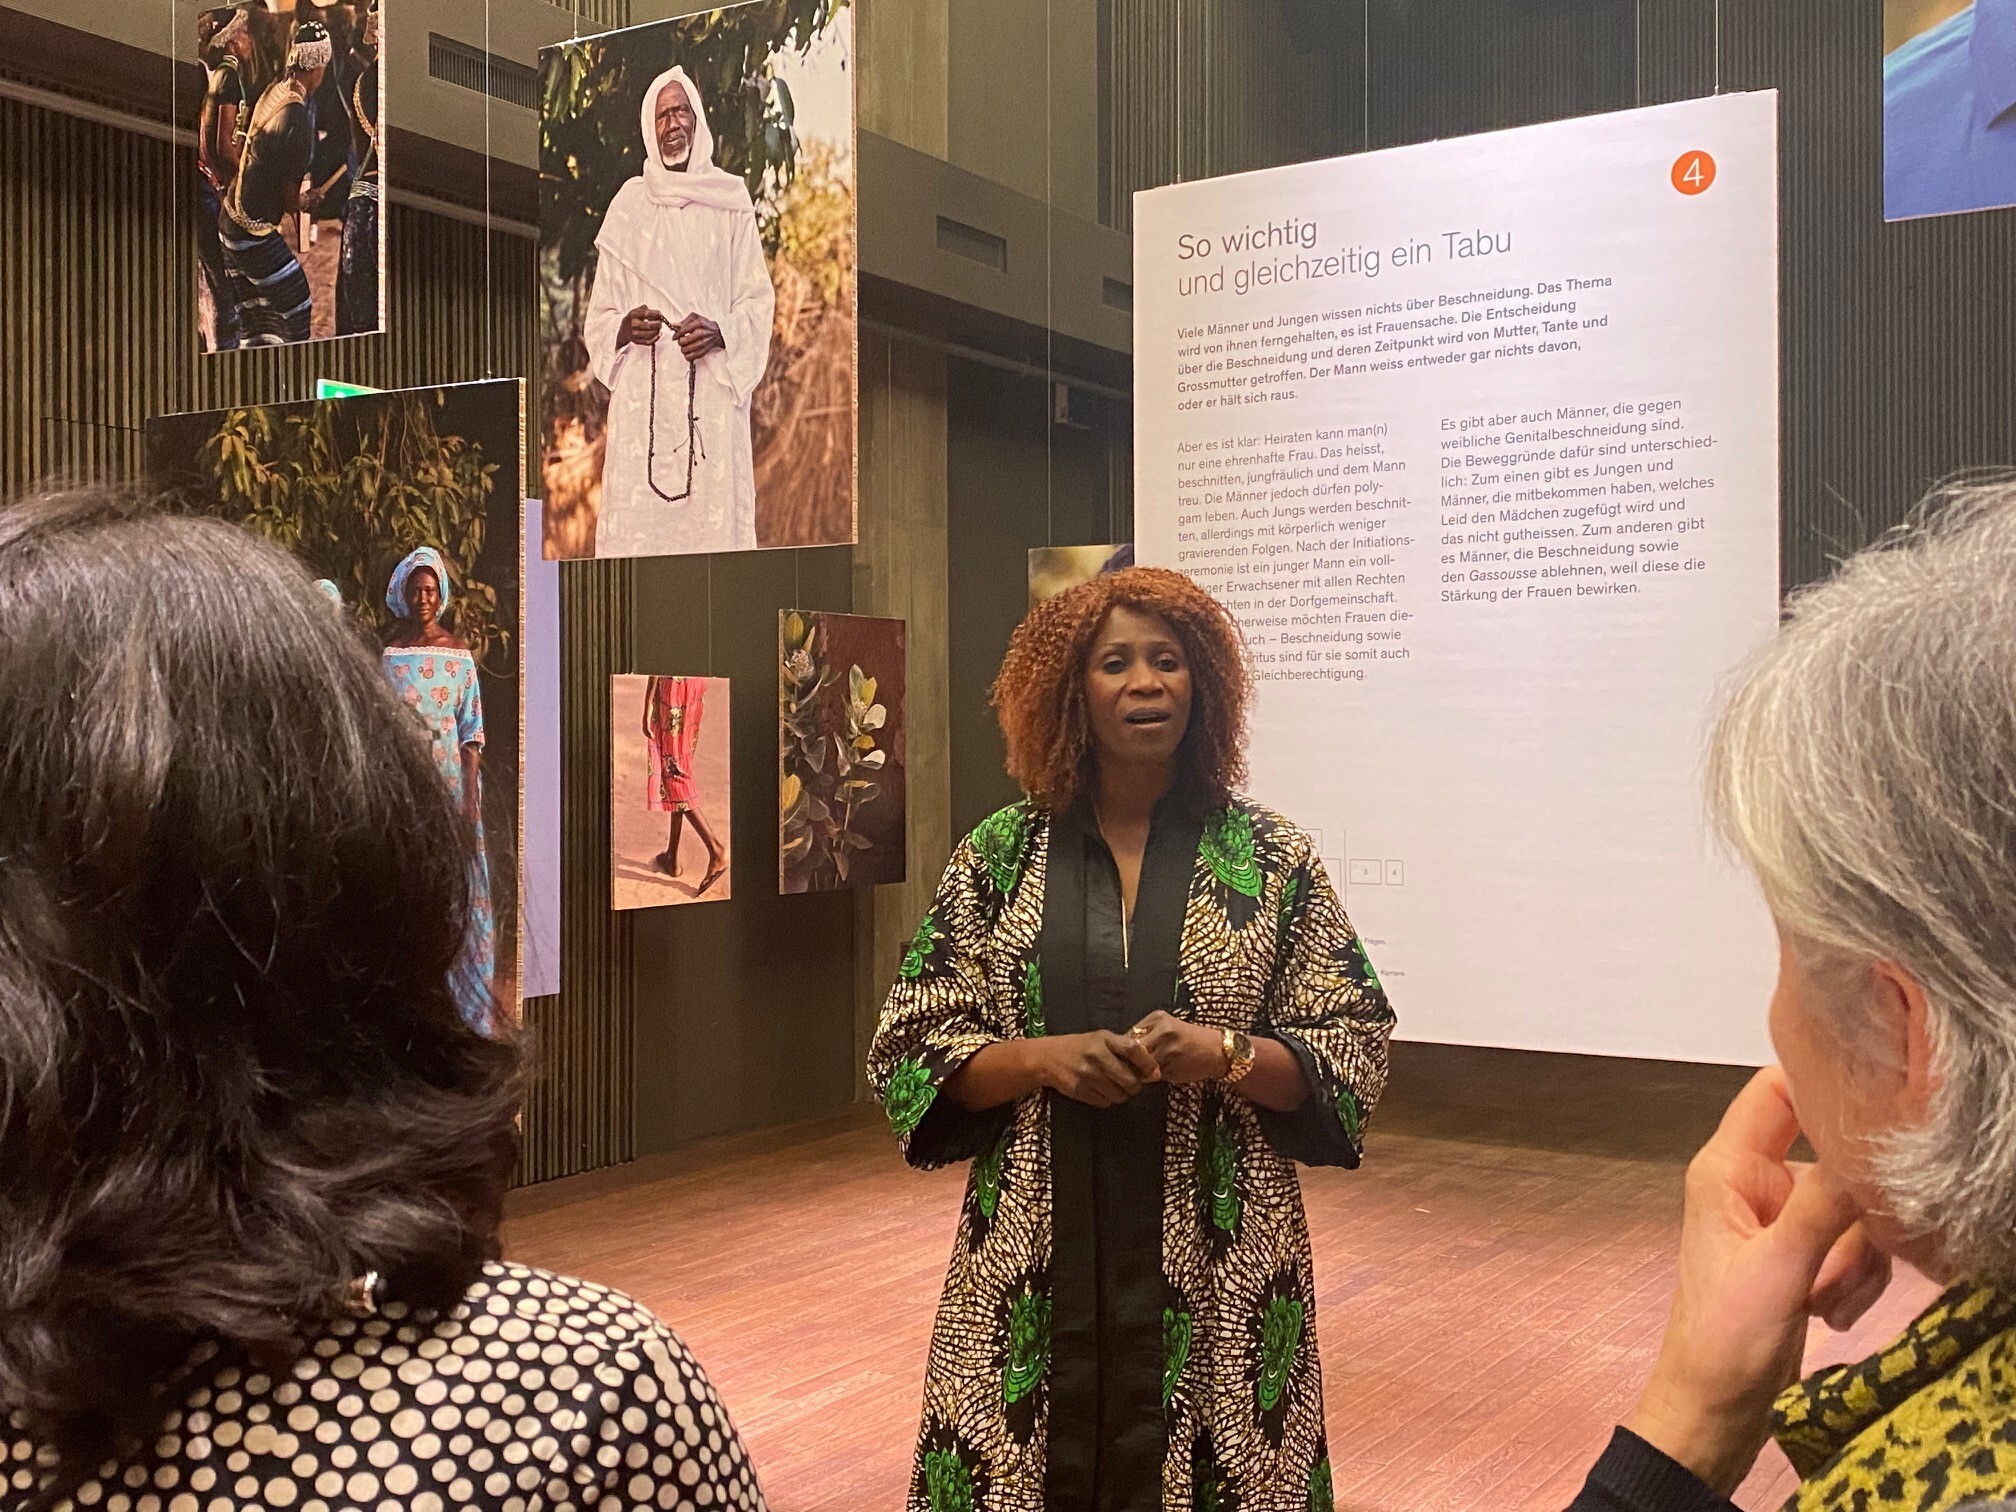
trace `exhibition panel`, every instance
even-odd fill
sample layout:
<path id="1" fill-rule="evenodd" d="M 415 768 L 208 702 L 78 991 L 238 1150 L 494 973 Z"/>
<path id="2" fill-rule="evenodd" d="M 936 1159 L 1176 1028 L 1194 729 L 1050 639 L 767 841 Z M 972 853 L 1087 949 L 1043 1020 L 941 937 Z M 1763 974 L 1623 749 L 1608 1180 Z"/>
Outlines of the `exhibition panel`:
<path id="1" fill-rule="evenodd" d="M 1136 200 L 1139 555 L 1190 573 L 1239 614 L 1255 664 L 1254 791 L 1307 821 L 1404 1012 L 1402 1034 L 1455 1043 L 1725 1062 L 1769 1059 L 1759 1012 L 1775 958 L 1769 922 L 1749 882 L 1714 854 L 1697 800 L 1700 735 L 1718 686 L 1777 623 L 1777 96 L 1763 92 L 1646 108 L 1160 189 Z"/>

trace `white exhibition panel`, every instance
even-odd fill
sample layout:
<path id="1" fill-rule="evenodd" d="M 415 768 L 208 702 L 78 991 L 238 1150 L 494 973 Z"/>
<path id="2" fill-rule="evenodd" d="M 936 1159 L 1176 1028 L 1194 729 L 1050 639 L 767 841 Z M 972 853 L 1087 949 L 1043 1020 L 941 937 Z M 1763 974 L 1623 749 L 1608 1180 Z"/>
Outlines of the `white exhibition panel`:
<path id="1" fill-rule="evenodd" d="M 1258 670 L 1250 791 L 1311 830 L 1396 1005 L 1402 1038 L 1739 1064 L 1770 1059 L 1764 1016 L 1776 956 L 1768 917 L 1750 882 L 1711 840 L 1700 804 L 1703 737 L 1728 673 L 1774 630 L 1779 607 L 1776 94 L 1719 96 L 1168 187 L 1135 197 L 1136 537 L 1140 561 L 1183 569 L 1227 603 L 1243 624 Z"/>

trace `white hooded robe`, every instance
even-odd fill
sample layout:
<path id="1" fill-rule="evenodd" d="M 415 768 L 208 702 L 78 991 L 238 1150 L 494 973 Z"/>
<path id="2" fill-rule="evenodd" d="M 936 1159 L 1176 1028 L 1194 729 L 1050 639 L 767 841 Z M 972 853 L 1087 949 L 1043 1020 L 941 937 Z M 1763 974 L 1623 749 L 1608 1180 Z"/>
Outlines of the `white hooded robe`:
<path id="1" fill-rule="evenodd" d="M 754 549 L 757 543 L 750 403 L 767 367 L 775 299 L 751 198 L 743 181 L 713 163 L 714 140 L 699 92 L 683 69 L 673 68 L 651 82 L 640 110 L 646 149 L 644 174 L 625 183 L 612 201 L 597 239 L 598 258 L 585 325 L 592 371 L 610 392 L 596 556 L 615 557 Z M 655 130 L 655 106 L 662 89 L 673 81 L 683 85 L 695 115 L 695 129 L 687 171 L 668 169 L 661 161 Z M 700 359 L 694 396 L 698 443 L 688 498 L 667 500 L 688 490 L 688 365 L 670 328 L 694 312 L 718 323 L 726 346 Z M 655 344 L 616 347 L 624 317 L 642 305 L 664 314 L 668 323 Z M 656 366 L 655 444 L 653 448 L 652 365 Z"/>

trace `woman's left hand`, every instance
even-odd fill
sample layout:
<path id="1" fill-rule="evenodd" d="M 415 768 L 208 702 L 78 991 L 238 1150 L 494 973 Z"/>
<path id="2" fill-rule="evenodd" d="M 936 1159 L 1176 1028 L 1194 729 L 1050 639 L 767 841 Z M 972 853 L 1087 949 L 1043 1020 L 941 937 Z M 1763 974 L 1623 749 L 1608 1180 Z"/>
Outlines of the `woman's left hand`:
<path id="1" fill-rule="evenodd" d="M 1229 1071 L 1222 1032 L 1177 1018 L 1161 1010 L 1149 1014 L 1129 1032 L 1148 1049 L 1159 1065 L 1165 1082 L 1179 1085 L 1213 1080 L 1223 1077 Z"/>

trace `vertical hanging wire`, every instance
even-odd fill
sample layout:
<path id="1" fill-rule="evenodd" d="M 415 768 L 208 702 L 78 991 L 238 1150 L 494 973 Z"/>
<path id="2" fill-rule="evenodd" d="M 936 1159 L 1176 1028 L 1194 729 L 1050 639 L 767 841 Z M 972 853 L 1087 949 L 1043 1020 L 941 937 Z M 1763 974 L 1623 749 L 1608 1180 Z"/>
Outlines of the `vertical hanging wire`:
<path id="1" fill-rule="evenodd" d="M 1714 91 L 1718 96 L 1722 91 L 1722 9 L 1721 0 L 1715 0 L 1714 17 Z"/>
<path id="2" fill-rule="evenodd" d="M 185 262 L 183 237 L 180 231 L 180 208 L 188 187 L 181 179 L 177 134 L 181 119 L 179 104 L 179 72 L 176 65 L 178 30 L 175 0 L 168 0 L 166 7 L 168 31 L 166 58 L 170 81 L 170 111 L 167 152 L 168 160 L 170 241 L 168 299 L 171 323 L 175 306 L 172 291 L 176 277 L 197 275 L 193 264 L 194 223 L 188 239 L 192 256 Z M 195 386 L 195 368 L 201 357 L 201 333 L 192 333 L 189 364 L 183 375 L 185 388 L 175 408 L 186 411 L 194 407 L 191 401 Z M 194 299 L 190 310 L 192 321 L 201 317 Z M 207 65 L 202 65 L 199 53 L 199 65 L 206 68 L 205 89 L 208 93 Z M 193 171 L 201 173 L 200 164 L 192 164 Z"/>
<path id="3" fill-rule="evenodd" d="M 1214 128 L 1218 115 L 1218 0 L 1204 0 L 1204 177 L 1211 177 L 1218 169 L 1218 132 Z"/>
<path id="4" fill-rule="evenodd" d="M 1055 272 L 1053 160 L 1054 138 L 1052 9 L 1054 0 L 1045 0 L 1045 148 L 1046 166 L 1045 216 L 1046 230 L 1045 263 L 1046 302 L 1045 331 L 1045 386 L 1044 403 L 1046 458 L 1046 545 L 1055 546 L 1054 513 L 1054 449 L 1056 426 L 1057 381 L 1054 366 L 1054 280 Z"/>
<path id="5" fill-rule="evenodd" d="M 1361 52 L 1361 101 L 1362 123 L 1362 150 L 1370 150 L 1370 15 L 1371 0 L 1363 0 L 1363 18 Z"/>
<path id="6" fill-rule="evenodd" d="M 1634 0 L 1634 23 L 1635 83 L 1636 103 L 1641 109 L 1644 104 L 1643 56 L 1643 0 Z"/>
<path id="7" fill-rule="evenodd" d="M 484 371 L 486 379 L 495 376 L 493 342 L 494 302 L 492 284 L 494 261 L 492 247 L 492 81 L 491 0 L 484 0 L 484 334 Z"/>

